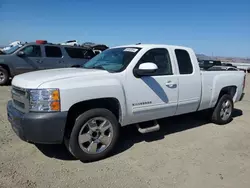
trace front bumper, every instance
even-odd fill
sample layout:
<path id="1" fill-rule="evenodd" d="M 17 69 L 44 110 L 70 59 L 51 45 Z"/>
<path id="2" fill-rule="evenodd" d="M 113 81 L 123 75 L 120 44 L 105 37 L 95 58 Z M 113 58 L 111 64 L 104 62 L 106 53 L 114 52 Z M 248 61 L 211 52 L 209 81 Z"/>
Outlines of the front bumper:
<path id="1" fill-rule="evenodd" d="M 45 113 L 23 113 L 14 108 L 12 104 L 12 101 L 9 101 L 7 105 L 7 111 L 8 119 L 11 124 L 12 128 L 17 135 L 24 141 L 35 143 L 52 144 L 57 144 L 62 143 L 63 140 L 66 123 L 67 117 L 67 112 Z"/>

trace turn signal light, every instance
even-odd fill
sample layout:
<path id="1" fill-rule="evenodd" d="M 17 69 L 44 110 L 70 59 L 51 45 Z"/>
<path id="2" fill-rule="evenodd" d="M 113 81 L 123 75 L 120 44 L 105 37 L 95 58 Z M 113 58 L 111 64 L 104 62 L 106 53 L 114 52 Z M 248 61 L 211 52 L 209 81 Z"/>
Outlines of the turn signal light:
<path id="1" fill-rule="evenodd" d="M 52 111 L 60 111 L 60 102 L 58 101 L 54 101 L 52 102 L 51 102 L 50 106 Z"/>

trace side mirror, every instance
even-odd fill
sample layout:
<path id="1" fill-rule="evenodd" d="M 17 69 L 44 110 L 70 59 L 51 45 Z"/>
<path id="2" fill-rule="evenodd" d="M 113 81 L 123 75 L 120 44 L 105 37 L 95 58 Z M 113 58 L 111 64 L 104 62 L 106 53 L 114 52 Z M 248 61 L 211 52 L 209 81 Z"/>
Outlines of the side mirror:
<path id="1" fill-rule="evenodd" d="M 149 62 L 145 63 L 140 64 L 140 65 L 138 69 L 134 69 L 134 74 L 137 76 L 135 77 L 146 76 L 151 76 L 158 68 L 158 67 L 155 63 Z"/>
<path id="2" fill-rule="evenodd" d="M 25 53 L 23 51 L 19 51 L 17 54 L 17 56 L 21 57 L 25 56 Z"/>

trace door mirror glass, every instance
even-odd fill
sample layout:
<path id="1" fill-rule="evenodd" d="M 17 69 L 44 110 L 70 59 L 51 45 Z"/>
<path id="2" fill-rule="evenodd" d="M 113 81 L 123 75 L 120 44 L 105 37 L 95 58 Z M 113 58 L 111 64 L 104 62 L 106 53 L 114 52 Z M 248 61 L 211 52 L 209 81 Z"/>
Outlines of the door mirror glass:
<path id="1" fill-rule="evenodd" d="M 20 57 L 26 56 L 24 55 L 26 54 L 22 51 L 20 51 L 16 54 Z"/>
<path id="2" fill-rule="evenodd" d="M 158 66 L 154 63 L 150 62 L 148 62 L 140 64 L 138 69 L 135 69 L 135 75 L 139 76 L 137 77 L 144 76 L 151 76 L 151 74 L 158 70 Z"/>

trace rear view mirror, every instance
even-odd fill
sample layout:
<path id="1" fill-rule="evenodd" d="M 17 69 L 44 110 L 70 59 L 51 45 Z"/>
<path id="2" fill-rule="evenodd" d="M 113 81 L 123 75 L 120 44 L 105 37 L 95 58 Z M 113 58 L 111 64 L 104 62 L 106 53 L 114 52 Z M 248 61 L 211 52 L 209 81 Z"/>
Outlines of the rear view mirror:
<path id="1" fill-rule="evenodd" d="M 150 71 L 148 72 L 154 71 L 158 69 L 157 65 L 155 63 L 147 62 L 149 63 L 144 63 L 140 64 L 139 69 L 139 70 Z"/>
<path id="2" fill-rule="evenodd" d="M 19 51 L 17 54 L 17 56 L 21 57 L 25 56 L 25 53 L 23 51 Z"/>
<path id="3" fill-rule="evenodd" d="M 156 64 L 151 62 L 146 62 L 148 63 L 144 63 L 140 64 L 139 68 L 134 70 L 134 72 L 137 77 L 144 76 L 151 76 L 158 68 Z"/>

